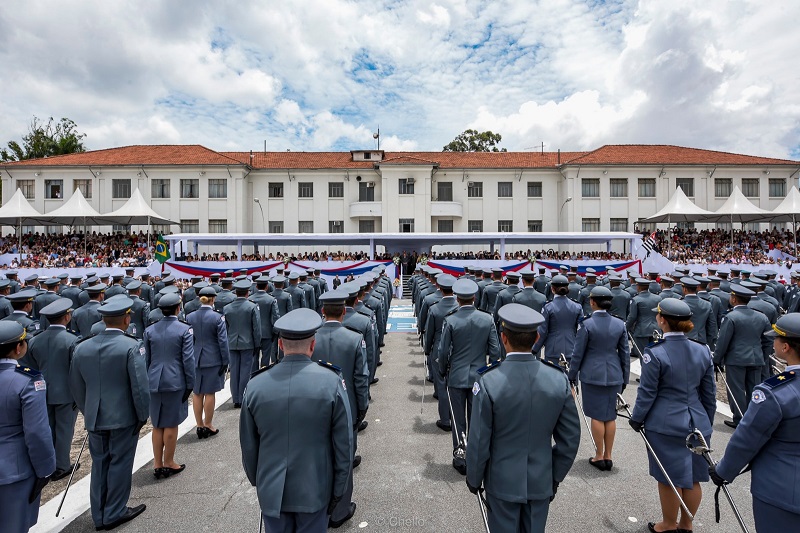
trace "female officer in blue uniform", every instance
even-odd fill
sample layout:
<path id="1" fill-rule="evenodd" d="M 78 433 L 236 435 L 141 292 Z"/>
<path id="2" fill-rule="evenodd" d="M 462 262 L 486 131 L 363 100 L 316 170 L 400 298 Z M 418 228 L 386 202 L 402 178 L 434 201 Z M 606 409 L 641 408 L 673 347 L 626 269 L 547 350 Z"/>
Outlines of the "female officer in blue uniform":
<path id="1" fill-rule="evenodd" d="M 562 352 L 569 360 L 574 349 L 577 327 L 583 315 L 581 305 L 567 297 L 569 293 L 569 280 L 564 276 L 558 275 L 553 277 L 550 283 L 552 294 L 552 300 L 547 302 L 542 310 L 542 314 L 545 320 L 538 328 L 539 337 L 534 345 L 532 352 L 536 355 L 544 346 L 544 356 L 548 361 L 558 364 Z"/>
<path id="2" fill-rule="evenodd" d="M 612 451 L 616 429 L 616 407 L 617 393 L 623 391 L 628 381 L 630 368 L 630 351 L 624 322 L 608 313 L 612 303 L 612 293 L 608 288 L 595 286 L 590 293 L 590 305 L 593 313 L 579 324 L 575 347 L 571 360 L 569 380 L 573 383 L 580 378 L 584 414 L 592 419 L 591 425 L 592 435 L 597 447 L 595 457 L 588 459 L 591 465 L 601 470 L 611 470 L 613 466 Z"/>
<path id="3" fill-rule="evenodd" d="M 27 532 L 38 520 L 41 491 L 55 469 L 55 453 L 48 421 L 46 398 L 46 385 L 41 373 L 26 367 L 18 366 L 17 362 L 27 351 L 26 330 L 16 321 L 1 321 L 0 326 L 0 404 L 4 406 L 0 411 L 0 506 L 3 532 L 15 533 Z"/>
<path id="4" fill-rule="evenodd" d="M 772 331 L 766 334 L 772 337 L 776 357 L 787 362 L 785 371 L 756 386 L 752 394 L 750 404 L 729 442 L 722 460 L 709 472 L 715 484 L 719 485 L 725 482 L 732 482 L 749 462 L 751 469 L 751 490 L 755 523 L 757 532 L 796 531 L 800 522 L 800 400 L 800 379 L 796 379 L 800 371 L 800 313 L 790 313 L 778 319 Z"/>
<path id="5" fill-rule="evenodd" d="M 708 481 L 707 466 L 702 456 L 692 453 L 685 445 L 687 435 L 697 428 L 710 443 L 716 404 L 716 389 L 713 363 L 708 345 L 688 339 L 685 334 L 692 330 L 691 311 L 685 301 L 669 298 L 660 302 L 657 308 L 656 322 L 665 335 L 662 340 L 647 347 L 643 352 L 641 380 L 630 424 L 636 432 L 646 427 L 649 442 L 693 516 L 701 503 L 702 491 L 699 482 Z M 678 521 L 679 502 L 653 457 L 649 456 L 649 474 L 657 480 L 662 512 L 662 522 L 648 524 L 649 530 L 655 532 L 682 530 L 692 531 L 692 520 L 683 514 Z"/>

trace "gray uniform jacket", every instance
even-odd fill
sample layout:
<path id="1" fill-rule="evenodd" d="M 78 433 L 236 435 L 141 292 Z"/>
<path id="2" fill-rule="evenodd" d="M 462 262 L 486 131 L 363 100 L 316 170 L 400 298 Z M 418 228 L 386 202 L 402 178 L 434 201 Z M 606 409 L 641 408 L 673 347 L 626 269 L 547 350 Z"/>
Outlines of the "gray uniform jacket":
<path id="1" fill-rule="evenodd" d="M 305 295 L 306 307 L 313 310 L 317 310 L 316 295 L 313 287 L 307 283 L 300 282 L 297 286 L 303 291 Z"/>
<path id="2" fill-rule="evenodd" d="M 612 305 L 609 311 L 612 315 L 616 316 L 624 321 L 626 320 L 630 307 L 631 295 L 624 291 L 621 287 L 617 286 L 617 287 L 610 288 L 612 295 Z"/>
<path id="3" fill-rule="evenodd" d="M 536 291 L 544 295 L 550 290 L 550 286 L 551 278 L 545 275 L 540 275 L 535 278 L 534 282 L 533 287 Z"/>
<path id="4" fill-rule="evenodd" d="M 695 328 L 685 335 L 690 339 L 696 340 L 713 348 L 717 337 L 718 331 L 716 319 L 711 303 L 704 300 L 698 296 L 693 294 L 687 294 L 684 298 L 684 302 L 688 305 L 692 312 L 691 320 Z"/>
<path id="5" fill-rule="evenodd" d="M 579 294 L 578 302 L 582 307 L 584 315 L 591 315 L 592 311 L 589 301 L 589 296 L 591 291 L 597 284 L 588 284 L 582 288 Z"/>
<path id="6" fill-rule="evenodd" d="M 261 319 L 259 309 L 257 305 L 243 297 L 236 299 L 231 303 L 225 307 L 223 314 L 227 324 L 229 349 L 234 350 L 251 350 L 260 348 L 262 335 L 261 330 Z"/>
<path id="7" fill-rule="evenodd" d="M 116 329 L 106 330 L 97 335 L 80 341 L 75 345 L 70 372 L 70 389 L 79 409 L 83 413 L 87 430 L 94 431 L 117 429 L 128 427 L 147 420 L 149 416 L 149 389 L 145 358 L 145 349 L 140 341 Z"/>
<path id="8" fill-rule="evenodd" d="M 696 428 L 708 439 L 711 435 L 716 406 L 716 390 L 713 365 L 710 352 L 706 345 L 689 340 L 685 335 L 667 334 L 664 339 L 647 347 L 643 352 L 641 381 L 631 419 L 644 423 L 647 430 L 666 435 L 684 438 Z"/>
<path id="9" fill-rule="evenodd" d="M 7 317 L 13 312 L 13 308 L 11 304 L 5 296 L 0 295 L 0 320 Z"/>
<path id="10" fill-rule="evenodd" d="M 768 357 L 772 350 L 772 340 L 763 334 L 771 329 L 771 324 L 764 314 L 739 304 L 726 314 L 723 319 L 714 353 L 714 363 L 734 366 L 759 367 L 769 363 Z"/>
<path id="11" fill-rule="evenodd" d="M 286 291 L 291 297 L 292 309 L 297 309 L 304 308 L 308 307 L 306 300 L 305 293 L 299 286 L 290 284 L 286 289 Z"/>
<path id="12" fill-rule="evenodd" d="M 144 343 L 150 392 L 170 392 L 190 390 L 194 388 L 195 376 L 194 339 L 192 328 L 189 324 L 179 321 L 176 316 L 168 316 L 147 328 L 144 335 Z"/>
<path id="13" fill-rule="evenodd" d="M 487 355 L 490 361 L 500 360 L 500 349 L 495 326 L 491 315 L 477 310 L 473 305 L 459 307 L 455 312 L 448 315 L 445 319 L 439 349 L 438 361 L 439 371 L 442 375 L 447 375 L 447 386 L 455 388 L 470 388 L 478 378 L 478 370 L 487 365 Z"/>
<path id="14" fill-rule="evenodd" d="M 202 306 L 196 312 L 187 316 L 187 321 L 192 327 L 194 338 L 194 351 L 196 368 L 206 368 L 229 365 L 229 352 L 226 323 L 222 315 L 213 310 L 212 306 Z"/>
<path id="15" fill-rule="evenodd" d="M 589 317 L 584 319 L 579 325 L 576 338 L 575 348 L 570 361 L 569 379 L 575 381 L 580 373 L 580 381 L 591 385 L 608 386 L 627 384 L 629 379 L 630 365 L 630 348 L 624 323 L 619 319 L 603 311 L 596 311 Z"/>
<path id="16" fill-rule="evenodd" d="M 281 316 L 277 302 L 273 297 L 264 291 L 257 291 L 248 300 L 257 305 L 260 313 L 261 323 L 261 334 L 262 340 L 267 339 L 271 340 L 273 337 L 273 327 L 278 318 Z"/>
<path id="17" fill-rule="evenodd" d="M 114 284 L 106 289 L 105 294 L 105 298 L 110 298 L 116 295 L 121 294 L 126 294 L 127 292 L 123 285 L 118 284 Z"/>
<path id="18" fill-rule="evenodd" d="M 437 303 L 443 298 L 443 293 L 438 288 L 435 291 L 429 294 L 423 299 L 418 316 L 418 327 L 419 331 L 424 333 L 426 331 L 427 319 L 430 308 Z"/>
<path id="19" fill-rule="evenodd" d="M 129 327 L 130 333 L 138 339 L 142 339 L 146 328 L 148 324 L 148 319 L 150 311 L 150 304 L 137 296 L 129 296 L 133 302 L 130 314 L 131 316 L 131 327 Z"/>
<path id="20" fill-rule="evenodd" d="M 226 289 L 222 289 L 217 295 L 214 302 L 214 307 L 217 312 L 222 313 L 225 307 L 236 299 L 235 293 Z"/>
<path id="21" fill-rule="evenodd" d="M 710 303 L 712 307 L 712 314 L 716 322 L 718 332 L 722 317 L 723 304 L 717 296 L 706 291 L 698 291 L 698 296 L 702 299 Z M 725 304 L 724 308 L 727 308 L 727 304 Z"/>
<path id="22" fill-rule="evenodd" d="M 547 303 L 543 309 L 542 314 L 545 320 L 538 328 L 539 337 L 533 348 L 533 353 L 538 353 L 544 346 L 544 355 L 551 360 L 558 360 L 562 352 L 568 359 L 573 354 L 578 324 L 582 317 L 582 310 L 581 305 L 565 296 L 556 295 L 552 301 Z"/>
<path id="23" fill-rule="evenodd" d="M 660 297 L 648 291 L 638 293 L 631 301 L 626 323 L 627 330 L 635 337 L 651 337 L 655 329 L 657 328 L 656 317 L 657 312 L 652 310 L 656 308 L 661 300 Z"/>
<path id="24" fill-rule="evenodd" d="M 541 293 L 537 291 L 532 287 L 525 287 L 520 291 L 513 295 L 511 302 L 514 303 L 518 303 L 526 306 L 540 313 L 542 312 L 547 298 Z"/>
<path id="25" fill-rule="evenodd" d="M 46 477 L 53 473 L 56 467 L 55 454 L 48 418 L 45 395 L 47 386 L 39 373 L 35 371 L 24 371 L 23 367 L 18 366 L 16 361 L 9 359 L 0 359 L 0 397 L 3 407 L 0 411 L 0 485 L 9 485 L 33 477 Z"/>
<path id="26" fill-rule="evenodd" d="M 240 419 L 240 441 L 244 469 L 250 483 L 256 487 L 260 508 L 265 515 L 278 518 L 281 513 L 315 513 L 326 508 L 333 496 L 343 496 L 352 467 L 353 449 L 353 424 L 347 396 L 339 373 L 313 362 L 306 355 L 286 354 L 281 362 L 258 373 L 252 377 L 245 391 Z"/>
<path id="27" fill-rule="evenodd" d="M 283 289 L 274 289 L 270 294 L 276 301 L 278 308 L 279 316 L 283 316 L 289 312 L 294 309 L 292 302 L 292 296 Z"/>
<path id="28" fill-rule="evenodd" d="M 39 311 L 47 305 L 59 299 L 61 297 L 55 292 L 49 291 L 35 297 L 33 304 L 33 310 L 32 315 L 34 319 L 38 319 L 45 324 L 41 319 Z M 47 325 L 43 325 L 43 329 L 45 329 Z"/>
<path id="29" fill-rule="evenodd" d="M 502 281 L 494 280 L 484 288 L 481 300 L 478 309 L 491 313 L 494 311 L 497 295 L 507 287 Z"/>
<path id="30" fill-rule="evenodd" d="M 748 303 L 748 307 L 760 312 L 766 316 L 770 322 L 770 324 L 776 323 L 778 316 L 778 312 L 776 308 L 767 301 L 757 297 L 753 297 Z"/>
<path id="31" fill-rule="evenodd" d="M 185 304 L 183 308 L 184 315 L 187 316 L 200 308 L 202 304 L 199 298 L 195 298 Z"/>
<path id="32" fill-rule="evenodd" d="M 484 486 L 488 493 L 501 500 L 518 503 L 547 499 L 553 495 L 553 482 L 562 482 L 574 462 L 580 441 L 580 421 L 567 379 L 562 371 L 534 358 L 532 354 L 511 352 L 501 364 L 484 373 L 473 387 L 472 417 L 470 422 L 466 457 L 468 482 L 474 486 Z"/>
<path id="33" fill-rule="evenodd" d="M 498 310 L 508 303 L 512 303 L 514 296 L 521 291 L 520 287 L 517 285 L 508 285 L 506 288 L 498 293 L 495 299 L 495 304 L 493 308 L 489 310 L 493 316 L 496 324 L 499 328 Z"/>
<path id="34" fill-rule="evenodd" d="M 2 320 L 16 321 L 17 322 L 24 327 L 29 335 L 36 335 L 42 330 L 39 322 L 32 319 L 23 311 L 14 311 Z"/>
<path id="35" fill-rule="evenodd" d="M 61 297 L 69 298 L 73 303 L 73 309 L 76 310 L 82 305 L 80 301 L 79 296 L 81 292 L 80 288 L 76 286 L 68 286 L 67 288 L 63 289 L 61 293 L 60 292 Z"/>
<path id="36" fill-rule="evenodd" d="M 444 323 L 446 316 L 458 308 L 458 304 L 454 296 L 448 296 L 442 298 L 438 303 L 432 306 L 428 314 L 424 337 L 424 350 L 426 355 L 431 355 L 434 361 L 438 360 L 438 350 Z"/>
<path id="37" fill-rule="evenodd" d="M 367 409 L 369 404 L 369 370 L 366 357 L 366 345 L 361 333 L 347 328 L 337 321 L 326 321 L 315 334 L 316 343 L 311 360 L 327 362 L 338 367 L 344 380 L 351 412 L 354 422 L 358 413 Z"/>
<path id="38" fill-rule="evenodd" d="M 348 328 L 357 331 L 361 333 L 365 342 L 367 361 L 369 365 L 375 365 L 377 355 L 376 350 L 378 343 L 374 324 L 369 317 L 358 312 L 353 307 L 345 307 L 345 315 L 342 321 L 343 325 Z"/>
<path id="39" fill-rule="evenodd" d="M 154 291 L 152 286 L 147 283 L 143 282 L 141 289 L 141 295 L 140 297 L 152 307 L 154 303 Z"/>
<path id="40" fill-rule="evenodd" d="M 88 337 L 91 333 L 92 326 L 103 319 L 97 309 L 101 306 L 101 302 L 93 300 L 84 305 L 80 308 L 74 311 L 72 318 L 73 327 L 77 330 L 81 337 Z"/>
<path id="41" fill-rule="evenodd" d="M 71 351 L 79 337 L 66 330 L 65 326 L 52 325 L 46 330 L 29 340 L 26 359 L 33 368 L 41 372 L 47 384 L 47 404 L 51 405 L 64 404 L 72 404 L 74 400 L 69 387 L 69 372 Z"/>

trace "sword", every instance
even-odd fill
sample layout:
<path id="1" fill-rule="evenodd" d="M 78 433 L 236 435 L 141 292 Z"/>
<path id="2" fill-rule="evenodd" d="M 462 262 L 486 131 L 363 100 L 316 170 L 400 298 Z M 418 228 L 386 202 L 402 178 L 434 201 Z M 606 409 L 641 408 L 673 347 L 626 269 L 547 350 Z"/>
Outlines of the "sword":
<path id="1" fill-rule="evenodd" d="M 744 416 L 743 412 L 739 406 L 729 386 L 724 374 L 724 371 L 716 373 L 721 377 L 722 381 L 726 388 L 732 403 L 736 408 L 741 418 Z"/>
<path id="2" fill-rule="evenodd" d="M 429 371 L 427 364 L 427 358 L 423 351 L 423 373 L 422 388 L 422 392 L 421 405 L 420 414 L 423 414 L 424 403 L 425 389 L 425 384 L 427 380 L 427 376 Z"/>
<path id="3" fill-rule="evenodd" d="M 579 400 L 579 396 L 577 392 L 575 387 L 570 382 L 570 387 L 576 406 L 579 410 L 585 423 L 589 435 L 594 448 L 597 453 L 597 446 L 592 433 L 590 424 L 583 410 L 582 405 L 582 401 Z M 566 359 L 565 355 L 562 352 L 560 355 L 560 365 L 569 373 L 569 363 Z"/>
<path id="4" fill-rule="evenodd" d="M 644 357 L 640 349 L 633 338 L 632 334 L 629 332 L 627 332 L 629 340 L 638 353 L 640 358 Z"/>
<path id="5" fill-rule="evenodd" d="M 652 336 L 654 340 L 655 341 L 662 340 L 663 338 L 663 333 L 658 329 L 654 329 Z"/>
<path id="6" fill-rule="evenodd" d="M 263 527 L 263 515 L 261 515 L 260 509 L 259 511 L 260 516 L 259 523 L 259 533 L 262 533 Z"/>
<path id="7" fill-rule="evenodd" d="M 714 466 L 718 463 L 709 454 L 714 450 L 710 449 L 703 435 L 697 428 L 686 437 L 686 445 L 689 450 L 694 453 L 703 456 L 709 466 Z M 731 506 L 737 520 L 741 528 L 744 533 L 750 533 L 731 495 L 726 483 L 720 486 L 727 498 Z M 717 523 L 719 522 L 718 495 L 718 491 L 715 499 L 717 506 Z M 698 443 L 696 446 L 692 444 L 692 439 L 696 439 Z"/>
<path id="8" fill-rule="evenodd" d="M 649 452 L 654 459 L 662 473 L 667 480 L 673 492 L 676 496 L 684 513 L 689 517 L 690 521 L 694 521 L 694 516 L 689 510 L 680 493 L 675 486 L 655 452 L 646 436 L 644 427 L 639 433 L 644 441 Z M 632 416 L 632 412 L 630 410 L 629 405 L 621 394 L 617 392 L 617 398 L 621 405 L 627 413 L 629 420 Z"/>
<path id="9" fill-rule="evenodd" d="M 487 507 L 486 503 L 482 495 L 482 489 L 478 489 L 480 490 L 476 494 L 486 533 L 491 533 L 488 522 Z M 462 431 L 462 436 L 464 448 L 466 449 L 467 443 L 467 439 L 466 435 Z M 451 418 L 452 416 L 452 405 L 451 407 Z M 449 391 L 448 393 L 448 399 L 449 397 Z M 452 420 L 451 423 L 455 423 Z"/>
<path id="10" fill-rule="evenodd" d="M 63 496 L 58 508 L 55 516 L 58 517 L 59 515 L 66 497 L 69 489 L 71 485 L 81 457 L 87 443 L 88 437 L 88 430 L 84 437 L 79 453 L 75 462 L 71 473 Z"/>

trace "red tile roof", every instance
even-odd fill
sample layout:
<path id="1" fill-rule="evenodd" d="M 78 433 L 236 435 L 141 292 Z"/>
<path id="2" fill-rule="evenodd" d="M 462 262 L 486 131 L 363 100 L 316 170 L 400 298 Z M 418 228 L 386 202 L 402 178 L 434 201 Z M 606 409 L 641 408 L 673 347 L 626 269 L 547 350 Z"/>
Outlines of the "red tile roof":
<path id="1" fill-rule="evenodd" d="M 560 165 L 742 165 L 800 166 L 800 162 L 667 145 L 607 145 L 590 152 L 474 152 L 470 153 L 450 152 L 386 152 L 382 163 L 387 165 L 402 164 L 438 165 L 444 169 L 472 169 L 477 168 L 496 169 L 555 168 Z M 199 145 L 143 145 L 116 148 L 1 164 L 13 167 L 126 166 L 249 165 L 256 169 L 368 169 L 382 162 L 372 161 L 353 161 L 351 152 L 253 152 L 252 162 L 249 152 L 217 152 Z"/>

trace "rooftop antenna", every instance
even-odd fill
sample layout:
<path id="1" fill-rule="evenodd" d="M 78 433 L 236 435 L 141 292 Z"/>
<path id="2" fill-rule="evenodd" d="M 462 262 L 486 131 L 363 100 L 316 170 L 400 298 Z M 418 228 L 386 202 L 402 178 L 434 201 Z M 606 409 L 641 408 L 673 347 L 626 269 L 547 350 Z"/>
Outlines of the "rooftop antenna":
<path id="1" fill-rule="evenodd" d="M 544 142 L 541 142 L 541 153 L 544 154 Z"/>
<path id="2" fill-rule="evenodd" d="M 379 125 L 377 131 L 377 132 L 373 134 L 373 138 L 377 141 L 377 149 L 380 150 L 380 130 Z"/>
<path id="3" fill-rule="evenodd" d="M 264 143 L 264 153 L 268 152 L 267 151 L 267 141 L 265 138 Z"/>

